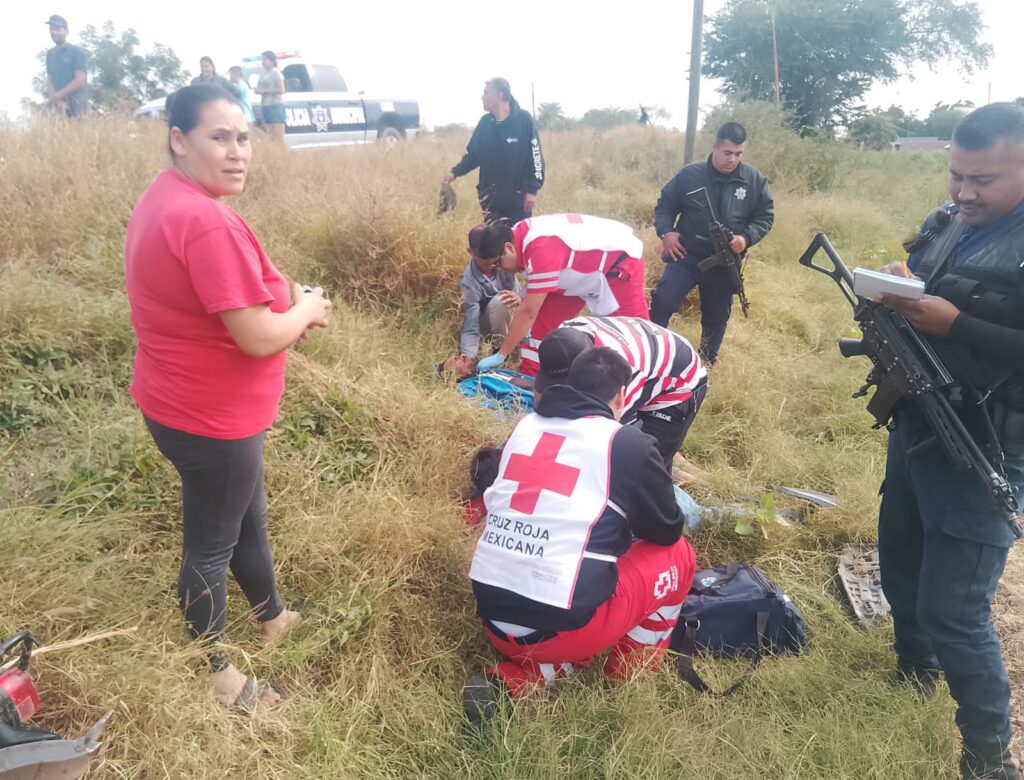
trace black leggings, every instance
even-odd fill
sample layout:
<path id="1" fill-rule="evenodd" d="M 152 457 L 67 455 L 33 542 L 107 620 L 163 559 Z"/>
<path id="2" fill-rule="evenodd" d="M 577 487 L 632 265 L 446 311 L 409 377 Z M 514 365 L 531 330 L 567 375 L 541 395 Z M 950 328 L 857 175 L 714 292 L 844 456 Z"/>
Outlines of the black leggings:
<path id="1" fill-rule="evenodd" d="M 178 588 L 179 603 L 193 638 L 216 640 L 225 628 L 227 597 L 227 572 L 229 567 L 260 621 L 269 621 L 280 615 L 283 608 L 276 586 L 267 530 L 267 504 L 264 487 L 263 447 L 264 433 L 237 440 L 221 440 L 190 434 L 164 426 L 146 417 L 145 422 L 160 452 L 174 465 L 182 480 L 183 555 Z"/>

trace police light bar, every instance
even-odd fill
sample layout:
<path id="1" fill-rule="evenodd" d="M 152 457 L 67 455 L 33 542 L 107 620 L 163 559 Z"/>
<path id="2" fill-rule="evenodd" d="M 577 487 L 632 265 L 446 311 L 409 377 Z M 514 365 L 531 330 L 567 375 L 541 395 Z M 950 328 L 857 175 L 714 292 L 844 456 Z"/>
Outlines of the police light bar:
<path id="1" fill-rule="evenodd" d="M 282 52 L 275 52 L 275 55 L 278 60 L 301 57 L 300 51 L 284 51 Z M 262 55 L 244 57 L 241 61 L 246 63 L 251 62 L 258 62 L 262 60 Z"/>

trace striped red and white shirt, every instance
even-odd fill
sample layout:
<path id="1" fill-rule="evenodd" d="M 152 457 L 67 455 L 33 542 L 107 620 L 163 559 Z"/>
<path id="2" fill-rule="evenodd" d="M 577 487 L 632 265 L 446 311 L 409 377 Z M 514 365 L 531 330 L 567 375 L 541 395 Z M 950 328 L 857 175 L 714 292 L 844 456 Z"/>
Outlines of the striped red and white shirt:
<path id="1" fill-rule="evenodd" d="M 707 372 L 697 352 L 685 338 L 665 328 L 640 318 L 611 316 L 613 317 L 580 317 L 563 323 L 560 327 L 571 328 L 587 333 L 594 339 L 595 346 L 611 348 L 623 357 L 634 372 L 626 388 L 624 413 L 621 422 L 625 424 L 632 421 L 637 413 L 665 408 L 689 400 L 697 386 L 706 379 Z"/>

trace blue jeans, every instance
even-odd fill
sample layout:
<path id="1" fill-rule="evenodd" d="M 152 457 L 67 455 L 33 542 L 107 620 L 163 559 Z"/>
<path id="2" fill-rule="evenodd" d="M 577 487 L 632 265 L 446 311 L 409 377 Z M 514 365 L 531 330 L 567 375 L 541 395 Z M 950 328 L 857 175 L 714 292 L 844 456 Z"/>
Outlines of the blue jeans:
<path id="1" fill-rule="evenodd" d="M 663 273 L 651 295 L 650 320 L 656 324 L 667 327 L 671 316 L 678 312 L 685 298 L 696 285 L 699 289 L 702 326 L 699 353 L 706 362 L 711 364 L 715 362 L 725 334 L 732 307 L 732 287 L 727 270 L 719 267 L 702 273 L 697 267 L 697 260 L 688 257 L 681 260 L 666 263 Z"/>
<path id="2" fill-rule="evenodd" d="M 999 641 L 991 620 L 990 607 L 1014 537 L 989 496 L 973 472 L 954 472 L 938 445 L 910 455 L 910 449 L 931 437 L 928 430 L 902 418 L 890 435 L 879 523 L 879 552 L 883 590 L 891 606 L 895 632 L 895 651 L 902 660 L 925 668 L 942 669 L 958 707 L 956 721 L 966 743 L 1007 745 L 1010 738 L 1010 688 L 1002 661 Z M 1006 463 L 1007 474 L 1018 494 L 1024 484 L 1024 460 L 1015 457 Z"/>

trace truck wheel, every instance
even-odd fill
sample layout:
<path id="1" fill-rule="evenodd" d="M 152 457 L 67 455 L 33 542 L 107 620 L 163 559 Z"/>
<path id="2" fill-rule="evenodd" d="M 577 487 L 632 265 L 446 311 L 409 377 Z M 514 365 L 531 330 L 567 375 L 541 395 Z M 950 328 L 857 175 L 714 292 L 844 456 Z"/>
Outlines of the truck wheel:
<path id="1" fill-rule="evenodd" d="M 385 126 L 379 130 L 378 137 L 378 141 L 390 145 L 398 143 L 405 139 L 400 130 L 392 126 Z"/>

